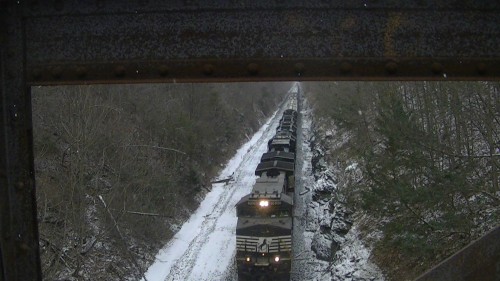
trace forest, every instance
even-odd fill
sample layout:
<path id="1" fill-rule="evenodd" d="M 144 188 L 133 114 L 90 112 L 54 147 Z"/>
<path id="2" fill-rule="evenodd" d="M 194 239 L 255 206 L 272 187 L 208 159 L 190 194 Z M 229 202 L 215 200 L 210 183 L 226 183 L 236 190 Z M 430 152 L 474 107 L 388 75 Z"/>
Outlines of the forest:
<path id="1" fill-rule="evenodd" d="M 389 280 L 412 280 L 424 271 L 446 258 L 500 223 L 500 199 L 499 176 L 500 150 L 500 84 L 496 82 L 330 82 L 326 83 L 304 83 L 305 92 L 313 106 L 317 123 L 334 131 L 344 142 L 327 157 L 329 162 L 346 167 L 355 163 L 363 177 L 343 186 L 336 195 L 356 212 L 358 218 L 363 216 L 365 231 L 379 234 L 373 243 L 373 257 L 378 265 L 383 269 Z"/>
<path id="2" fill-rule="evenodd" d="M 250 137 L 276 109 L 290 87 L 290 83 L 234 83 L 230 84 L 172 84 L 36 87 L 32 89 L 32 110 L 40 247 L 44 280 L 136 280 L 141 277 L 160 248 L 169 240 L 199 203 L 200 198 L 212 188 L 210 182 L 239 146 Z"/>

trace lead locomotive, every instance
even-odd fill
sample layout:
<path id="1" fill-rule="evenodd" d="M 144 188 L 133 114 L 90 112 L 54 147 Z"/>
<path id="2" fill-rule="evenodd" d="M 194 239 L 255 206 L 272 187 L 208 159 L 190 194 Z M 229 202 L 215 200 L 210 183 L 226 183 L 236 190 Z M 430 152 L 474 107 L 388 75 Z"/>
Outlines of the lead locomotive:
<path id="1" fill-rule="evenodd" d="M 236 231 L 236 243 L 237 247 L 236 260 L 239 280 L 249 280 L 265 278 L 273 280 L 289 280 L 290 276 L 292 253 L 293 207 L 294 179 L 297 121 L 297 102 L 298 88 L 296 85 L 291 91 L 290 100 L 277 128 L 275 136 L 268 143 L 268 152 L 263 154 L 255 173 L 259 177 L 252 189 L 251 193 L 243 197 L 236 205 L 238 220 Z"/>

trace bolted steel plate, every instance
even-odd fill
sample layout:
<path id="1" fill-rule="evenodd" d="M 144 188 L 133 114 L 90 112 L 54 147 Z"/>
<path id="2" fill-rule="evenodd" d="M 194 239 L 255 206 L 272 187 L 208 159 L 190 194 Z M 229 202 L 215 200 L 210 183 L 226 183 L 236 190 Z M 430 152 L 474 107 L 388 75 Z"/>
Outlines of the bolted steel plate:
<path id="1" fill-rule="evenodd" d="M 46 5 L 33 1 L 24 7 L 26 31 L 26 53 L 29 83 L 36 84 L 95 82 L 131 82 L 138 81 L 168 82 L 177 81 L 291 80 L 428 79 L 491 79 L 499 76 L 500 44 L 500 4 L 496 1 L 422 1 L 313 1 L 201 1 L 206 3 L 191 1 L 126 1 L 53 1 Z"/>

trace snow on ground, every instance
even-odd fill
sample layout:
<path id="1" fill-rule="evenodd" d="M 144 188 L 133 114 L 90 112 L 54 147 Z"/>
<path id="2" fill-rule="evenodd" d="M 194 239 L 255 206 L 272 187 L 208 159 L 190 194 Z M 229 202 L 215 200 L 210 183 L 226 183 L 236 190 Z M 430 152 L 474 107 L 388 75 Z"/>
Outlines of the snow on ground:
<path id="1" fill-rule="evenodd" d="M 330 269 L 333 275 L 333 280 L 343 280 L 347 281 L 356 280 L 385 280 L 379 268 L 369 260 L 371 252 L 361 241 L 359 237 L 359 231 L 355 223 L 345 237 L 345 239 L 336 255 L 334 263 Z"/>
<path id="2" fill-rule="evenodd" d="M 320 163 L 324 168 L 316 180 L 313 172 L 312 161 L 314 153 L 311 149 L 310 141 L 312 134 L 312 113 L 306 104 L 302 105 L 298 139 L 297 143 L 302 145 L 298 147 L 297 156 L 298 162 L 296 167 L 297 181 L 295 197 L 294 246 L 294 260 L 292 266 L 292 280 L 296 281 L 309 280 L 313 281 L 328 280 L 345 280 L 349 281 L 384 280 L 383 275 L 378 267 L 369 260 L 371 252 L 363 243 L 355 220 L 350 228 L 350 222 L 347 218 L 347 211 L 343 205 L 337 205 L 332 209 L 328 199 L 313 200 L 313 194 L 330 193 L 336 189 L 334 170 L 324 160 Z M 333 261 L 329 262 L 319 259 L 317 254 L 312 250 L 313 246 L 319 252 Z M 358 173 L 357 165 L 353 164 L 346 169 L 345 173 Z M 330 233 L 323 233 L 326 229 L 332 229 Z M 332 253 L 331 247 L 336 247 L 337 251 Z M 331 244 L 330 247 L 324 247 Z"/>
<path id="3" fill-rule="evenodd" d="M 267 152 L 267 142 L 274 134 L 283 110 L 281 107 L 261 128 L 248 142 L 241 147 L 219 175 L 218 179 L 224 179 L 232 176 L 233 180 L 227 184 L 221 183 L 213 184 L 212 191 L 208 193 L 196 211 L 173 238 L 157 255 L 155 261 L 144 275 L 147 281 L 177 280 L 236 280 L 236 275 L 234 264 L 234 259 L 236 244 L 235 232 L 237 221 L 235 205 L 244 195 L 249 193 L 256 179 L 254 172 L 263 153 Z"/>
<path id="4" fill-rule="evenodd" d="M 318 281 L 321 280 L 332 280 L 328 271 L 329 263 L 316 259 L 314 252 L 311 249 L 311 245 L 314 234 L 314 229 L 311 229 L 310 221 L 314 216 L 310 212 L 309 204 L 312 202 L 312 189 L 314 185 L 314 178 L 312 174 L 312 153 L 309 141 L 311 135 L 312 123 L 311 113 L 306 104 L 302 104 L 298 127 L 297 142 L 299 144 L 297 150 L 297 160 L 296 167 L 297 179 L 294 206 L 295 204 L 294 217 L 294 234 L 293 239 L 294 249 L 294 259 L 292 263 L 292 269 L 291 280 L 295 281 L 304 280 Z"/>

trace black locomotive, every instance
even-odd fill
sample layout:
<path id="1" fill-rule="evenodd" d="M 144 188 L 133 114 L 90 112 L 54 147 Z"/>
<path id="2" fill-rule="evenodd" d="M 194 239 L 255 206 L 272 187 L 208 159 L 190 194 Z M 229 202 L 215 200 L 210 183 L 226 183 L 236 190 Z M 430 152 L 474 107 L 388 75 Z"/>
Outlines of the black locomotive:
<path id="1" fill-rule="evenodd" d="M 293 196 L 295 184 L 294 176 L 297 126 L 297 103 L 298 89 L 296 85 L 291 91 L 287 109 L 284 112 L 275 135 L 268 143 L 268 151 L 262 155 L 261 160 L 256 169 L 255 174 L 259 177 L 252 189 L 251 193 L 243 197 L 236 205 L 238 218 L 236 233 L 236 263 L 239 280 L 259 280 L 263 279 L 276 280 L 290 280 L 292 253 L 293 207 Z"/>

